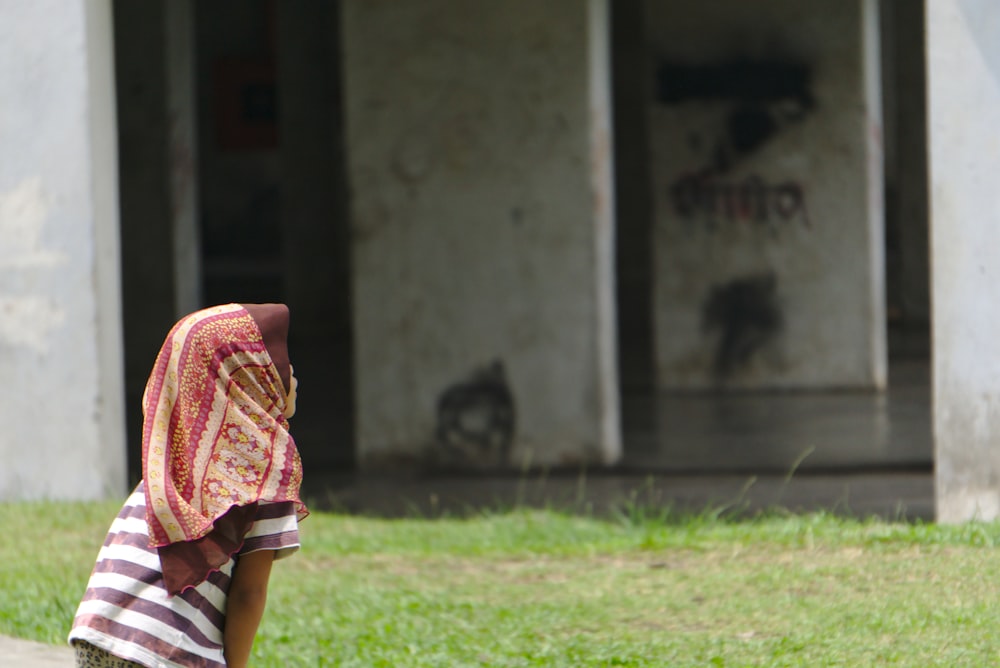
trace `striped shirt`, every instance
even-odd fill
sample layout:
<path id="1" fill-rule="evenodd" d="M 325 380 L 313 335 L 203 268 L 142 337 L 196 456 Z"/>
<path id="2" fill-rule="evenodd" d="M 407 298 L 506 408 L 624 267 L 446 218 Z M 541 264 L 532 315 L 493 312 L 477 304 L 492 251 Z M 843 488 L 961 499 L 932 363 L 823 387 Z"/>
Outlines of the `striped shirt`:
<path id="1" fill-rule="evenodd" d="M 175 596 L 168 596 L 164 586 L 158 552 L 150 547 L 145 512 L 144 487 L 140 481 L 112 524 L 75 617 L 69 640 L 82 639 L 115 655 L 153 668 L 180 667 L 224 668 L 223 637 L 227 595 L 236 560 L 232 559 L 200 584 Z M 299 548 L 296 512 L 293 502 L 262 504 L 238 554 L 274 549 L 276 560 L 289 555 Z"/>

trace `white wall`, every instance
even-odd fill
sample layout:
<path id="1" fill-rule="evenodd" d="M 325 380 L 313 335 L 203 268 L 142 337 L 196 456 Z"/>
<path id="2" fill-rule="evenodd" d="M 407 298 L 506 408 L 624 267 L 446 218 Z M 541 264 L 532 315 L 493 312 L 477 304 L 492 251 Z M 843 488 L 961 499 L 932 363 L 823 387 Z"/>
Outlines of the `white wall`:
<path id="1" fill-rule="evenodd" d="M 0 376 L 4 381 L 0 404 L 0 454 L 6 464 L 0 469 L 0 499 L 48 498 L 92 498 L 124 492 L 125 477 L 117 231 L 117 172 L 110 2 L 93 0 L 20 2 L 1 0 L 0 9 L 0 81 L 6 97 L 0 117 L 0 305 Z"/>
<path id="2" fill-rule="evenodd" d="M 502 465 L 515 463 L 560 464 L 614 460 L 620 453 L 614 340 L 608 67 L 604 2 L 510 0 L 505 2 L 351 0 L 343 3 L 343 40 L 348 168 L 351 193 L 358 453 L 363 468 L 410 460 Z M 511 455 L 501 462 L 485 451 L 454 455 L 437 446 L 438 402 L 451 387 L 471 402 L 484 397 L 466 383 L 494 360 L 500 361 L 516 408 Z M 495 416 L 487 398 L 484 405 L 468 408 L 468 428 L 475 432 Z"/>
<path id="3" fill-rule="evenodd" d="M 1000 516 L 1000 450 L 997 446 L 1000 421 L 1000 339 L 996 334 L 1000 319 L 1000 303 L 994 295 L 1000 280 L 1000 255 L 997 251 L 997 219 L 1000 208 L 1000 191 L 995 180 L 1000 167 L 1000 136 L 995 125 L 1000 112 L 1000 8 L 993 0 L 929 0 L 927 6 L 928 80 L 930 145 L 933 336 L 933 380 L 937 517 L 941 521 L 990 520 Z"/>
<path id="4" fill-rule="evenodd" d="M 882 388 L 886 382 L 881 129 L 877 11 L 874 0 L 707 0 L 699 3 L 647 2 L 647 28 L 650 45 L 650 103 L 651 165 L 654 208 L 654 298 L 658 384 L 663 389 L 750 388 Z M 746 71 L 724 71 L 724 66 L 761 65 L 800 68 L 802 85 L 778 95 L 757 97 L 773 80 L 748 91 Z M 654 86 L 662 64 L 675 68 L 664 83 L 675 95 L 661 96 Z"/>

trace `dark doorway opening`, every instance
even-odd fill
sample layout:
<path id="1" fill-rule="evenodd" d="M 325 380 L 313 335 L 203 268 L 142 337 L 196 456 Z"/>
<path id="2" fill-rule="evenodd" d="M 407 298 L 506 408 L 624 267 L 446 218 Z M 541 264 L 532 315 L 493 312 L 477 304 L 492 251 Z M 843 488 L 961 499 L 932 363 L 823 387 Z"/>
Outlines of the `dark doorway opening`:
<path id="1" fill-rule="evenodd" d="M 210 3 L 190 3 L 189 25 L 172 25 L 166 3 L 132 3 L 119 0 L 114 3 L 120 166 L 122 267 L 129 471 L 138 480 L 141 464 L 141 398 L 148 373 L 166 331 L 183 310 L 227 302 L 286 302 L 293 312 L 289 348 L 300 384 L 298 412 L 291 425 L 306 467 L 313 470 L 350 471 L 354 469 L 353 400 L 349 246 L 340 97 L 339 3 L 275 2 L 271 0 L 222 0 Z M 180 249 L 170 186 L 180 164 L 193 165 L 188 173 L 197 192 L 195 242 Z M 172 103 L 168 81 L 185 82 L 190 87 L 196 136 L 186 163 L 171 144 Z M 198 267 L 197 302 L 186 308 L 177 296 L 181 267 Z M 194 52 L 191 71 L 178 70 L 177 44 Z"/>

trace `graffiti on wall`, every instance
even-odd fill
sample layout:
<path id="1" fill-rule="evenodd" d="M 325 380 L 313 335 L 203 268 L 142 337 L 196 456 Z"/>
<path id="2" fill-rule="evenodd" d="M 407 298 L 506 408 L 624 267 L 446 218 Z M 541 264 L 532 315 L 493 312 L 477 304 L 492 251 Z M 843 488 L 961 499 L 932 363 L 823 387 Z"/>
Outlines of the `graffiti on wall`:
<path id="1" fill-rule="evenodd" d="M 811 90 L 811 71 L 807 66 L 791 61 L 739 59 L 714 65 L 661 64 L 658 70 L 657 100 L 664 105 L 678 105 L 690 101 L 719 103 L 727 106 L 724 123 L 719 133 L 706 144 L 699 135 L 687 138 L 695 149 L 706 156 L 704 162 L 669 184 L 671 204 L 676 214 L 685 221 L 740 222 L 763 224 L 776 232 L 784 222 L 810 227 L 804 185 L 793 181 L 779 180 L 775 182 L 757 174 L 737 179 L 727 177 L 737 165 L 765 145 L 789 126 L 802 121 L 816 106 Z"/>
<path id="2" fill-rule="evenodd" d="M 698 219 L 766 225 L 776 231 L 778 225 L 793 224 L 808 228 L 811 224 L 803 186 L 793 181 L 770 183 L 758 175 L 752 175 L 737 181 L 729 181 L 714 177 L 690 173 L 681 176 L 670 187 L 671 202 L 675 212 L 682 220 L 691 221 Z"/>
<path id="3" fill-rule="evenodd" d="M 438 400 L 436 438 L 442 457 L 451 463 L 478 466 L 501 466 L 507 463 L 515 428 L 515 412 L 514 399 L 507 382 L 503 363 L 498 360 L 485 367 L 474 371 L 469 377 L 450 386 L 441 394 Z"/>
<path id="4" fill-rule="evenodd" d="M 729 107 L 723 132 L 708 150 L 709 162 L 705 167 L 716 173 L 728 171 L 740 160 L 753 153 L 788 126 L 803 120 L 816 106 L 811 90 L 811 71 L 806 65 L 789 61 L 764 61 L 740 59 L 723 64 L 702 66 L 671 63 L 661 63 L 657 75 L 658 101 L 666 105 L 677 105 L 690 101 L 723 103 Z"/>

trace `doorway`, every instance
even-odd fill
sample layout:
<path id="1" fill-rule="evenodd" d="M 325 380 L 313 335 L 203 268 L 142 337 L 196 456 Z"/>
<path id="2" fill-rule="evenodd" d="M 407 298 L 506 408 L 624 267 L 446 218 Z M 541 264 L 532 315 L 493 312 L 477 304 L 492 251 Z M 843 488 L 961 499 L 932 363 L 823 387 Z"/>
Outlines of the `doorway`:
<path id="1" fill-rule="evenodd" d="M 288 345 L 301 387 L 293 431 L 307 469 L 348 472 L 354 468 L 349 250 L 340 102 L 339 11 L 338 3 L 279 3 L 272 0 L 222 0 L 210 3 L 187 2 L 188 21 L 179 25 L 165 3 L 134 3 L 118 0 L 114 4 L 118 101 L 121 231 L 129 471 L 138 479 L 141 447 L 141 395 L 153 360 L 167 330 L 179 316 L 178 288 L 196 267 L 196 307 L 229 302 L 286 302 L 293 313 Z M 194 206 L 195 234 L 190 248 L 178 250 L 175 207 L 177 180 L 186 176 L 197 195 Z M 190 146 L 171 145 L 170 124 L 177 121 L 170 89 L 186 80 L 196 132 Z M 177 45 L 185 45 L 192 71 L 178 70 Z M 176 257 L 187 252 L 183 270 Z"/>

